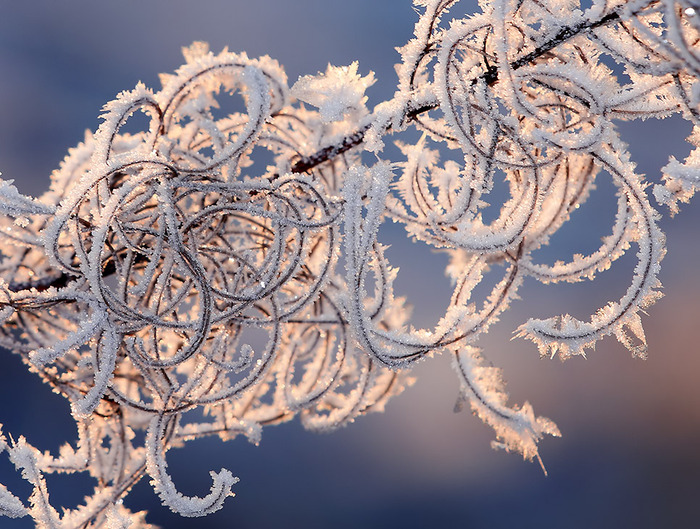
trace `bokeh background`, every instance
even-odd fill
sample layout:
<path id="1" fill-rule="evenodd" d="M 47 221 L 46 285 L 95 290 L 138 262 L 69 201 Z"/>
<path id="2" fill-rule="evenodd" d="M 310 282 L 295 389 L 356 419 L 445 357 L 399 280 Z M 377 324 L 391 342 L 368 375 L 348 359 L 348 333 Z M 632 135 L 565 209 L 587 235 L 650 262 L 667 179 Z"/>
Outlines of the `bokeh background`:
<path id="1" fill-rule="evenodd" d="M 226 466 L 242 479 L 221 512 L 201 520 L 182 519 L 161 506 L 145 479 L 125 501 L 134 509 L 149 509 L 148 520 L 167 528 L 505 528 L 680 528 L 700 526 L 700 278 L 700 246 L 697 234 L 700 218 L 699 204 L 692 204 L 673 219 L 663 218 L 669 249 L 661 275 L 666 295 L 644 319 L 649 347 L 648 360 L 633 359 L 614 339 L 605 339 L 588 357 L 562 361 L 539 358 L 532 343 L 511 339 L 512 331 L 530 315 L 545 316 L 568 312 L 581 317 L 624 292 L 635 260 L 630 255 L 592 284 L 542 288 L 528 282 L 521 292 L 521 298 L 481 342 L 489 359 L 503 368 L 513 403 L 532 402 L 536 412 L 554 419 L 564 435 L 561 439 L 546 438 L 539 447 L 549 474 L 546 478 L 537 464 L 489 448 L 492 432 L 467 412 L 453 413 L 458 384 L 446 359 L 435 358 L 416 367 L 417 383 L 389 404 L 385 413 L 368 416 L 329 436 L 306 433 L 297 421 L 265 430 L 258 448 L 240 439 L 226 445 L 215 439 L 196 442 L 167 455 L 174 479 L 184 493 L 202 495 L 208 491 L 210 470 Z M 95 130 L 102 105 L 139 81 L 158 89 L 158 72 L 170 72 L 181 64 L 180 48 L 196 40 L 207 40 L 215 52 L 225 46 L 255 56 L 268 54 L 285 66 L 291 85 L 297 77 L 358 60 L 362 74 L 372 70 L 380 81 L 369 90 L 370 107 L 393 94 L 395 83 L 396 48 L 410 39 L 417 16 L 408 0 L 166 0 L 36 0 L 3 2 L 0 14 L 0 171 L 24 193 L 39 194 L 47 188 L 50 174 L 70 147 L 81 141 L 85 129 Z M 25 436 L 41 449 L 53 449 L 76 436 L 66 404 L 26 372 L 16 355 L 0 350 L 0 422 L 5 432 Z M 382 228 L 383 241 L 392 245 L 389 256 L 401 269 L 397 289 L 415 303 L 414 320 L 417 325 L 434 325 L 449 299 L 449 286 L 442 273 L 446 258 L 408 240 L 400 230 Z M 619 125 L 641 170 L 654 182 L 669 155 L 685 156 L 688 125 L 678 119 Z M 609 231 L 614 211 L 614 189 L 602 178 L 597 190 L 548 252 L 588 251 Z M 49 478 L 55 506 L 79 503 L 85 478 Z M 30 492 L 4 456 L 0 456 L 0 481 L 25 498 Z M 30 528 L 30 521 L 0 518 L 1 529 Z"/>

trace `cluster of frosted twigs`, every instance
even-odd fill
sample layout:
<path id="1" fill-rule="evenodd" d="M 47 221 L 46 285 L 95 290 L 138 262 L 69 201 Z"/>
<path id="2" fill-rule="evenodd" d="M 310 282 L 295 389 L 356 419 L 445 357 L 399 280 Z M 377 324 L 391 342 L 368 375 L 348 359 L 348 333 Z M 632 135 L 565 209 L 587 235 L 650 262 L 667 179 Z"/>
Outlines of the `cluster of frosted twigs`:
<path id="1" fill-rule="evenodd" d="M 0 432 L 0 447 L 34 489 L 27 502 L 0 485 L 0 516 L 32 516 L 40 527 L 144 527 L 143 513 L 130 513 L 119 500 L 146 474 L 163 503 L 184 516 L 201 516 L 219 509 L 237 480 L 226 468 L 214 473 L 211 492 L 202 498 L 181 495 L 167 472 L 166 451 L 197 437 L 216 435 L 225 440 L 241 434 L 257 444 L 262 427 L 298 417 L 313 430 L 333 429 L 383 405 L 409 383 L 412 364 L 440 351 L 452 355 L 464 396 L 476 413 L 495 430 L 498 446 L 539 458 L 537 443 L 544 434 L 559 435 L 553 422 L 535 415 L 530 405 L 510 406 L 497 368 L 487 367 L 476 340 L 509 306 L 525 276 L 548 282 L 591 280 L 632 247 L 638 261 L 626 293 L 582 322 L 568 315 L 526 322 L 516 332 L 536 343 L 543 355 L 576 355 L 612 334 L 636 355 L 645 355 L 646 345 L 638 313 L 659 298 L 657 277 L 665 245 L 643 176 L 637 174 L 612 122 L 677 114 L 699 126 L 700 15 L 689 1 L 597 1 L 583 12 L 574 1 L 483 0 L 481 14 L 450 21 L 449 11 L 459 0 L 415 0 L 422 12 L 412 40 L 402 48 L 396 96 L 368 111 L 364 91 L 375 79 L 357 74 L 357 63 L 302 78 L 290 89 L 278 63 L 223 51 L 215 56 L 200 42 L 185 50 L 186 63 L 172 75 L 163 75 L 159 93 L 140 85 L 105 106 L 102 126 L 69 154 L 52 177 L 51 190 L 37 200 L 20 194 L 8 181 L 0 181 L 2 253 L 0 295 L 1 341 L 70 402 L 79 433 L 78 443 L 53 456 Z M 387 219 L 404 225 L 409 236 L 450 254 L 447 272 L 455 289 L 435 329 L 414 329 L 404 300 L 393 296 L 394 269 L 376 233 Z M 618 211 L 612 228 L 598 250 L 547 266 L 532 257 L 585 201 L 597 178 L 609 178 L 618 191 Z M 685 161 L 671 159 L 653 195 L 674 213 L 699 187 L 700 154 L 695 149 Z M 51 505 L 44 475 L 53 472 L 89 472 L 97 486 L 84 505 L 61 514 Z M 505 177 L 509 192 L 493 222 L 481 217 L 498 177 Z M 418 142 L 398 142 L 402 159 L 384 159 L 384 142 L 405 130 L 419 130 Z M 504 273 L 482 300 L 471 295 L 495 265 Z M 148 130 L 127 130 L 135 112 L 147 114 Z M 377 162 L 367 167 L 362 152 L 375 153 Z M 614 71 L 600 61 L 603 53 L 615 60 Z M 135 443 L 138 430 L 145 432 L 145 443 Z M 697 145 L 700 132 L 687 140 Z"/>

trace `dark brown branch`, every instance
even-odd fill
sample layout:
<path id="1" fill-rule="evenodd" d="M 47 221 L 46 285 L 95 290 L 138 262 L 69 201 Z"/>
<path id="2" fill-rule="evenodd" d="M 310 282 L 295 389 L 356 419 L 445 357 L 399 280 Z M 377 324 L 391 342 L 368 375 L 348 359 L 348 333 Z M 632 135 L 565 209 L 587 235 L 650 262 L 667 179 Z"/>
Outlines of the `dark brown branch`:
<path id="1" fill-rule="evenodd" d="M 620 18 L 618 12 L 614 11 L 595 21 L 585 21 L 573 26 L 563 28 L 551 39 L 537 47 L 533 51 L 510 63 L 511 68 L 516 70 L 532 62 L 546 53 L 550 51 L 560 44 L 563 43 L 584 31 L 593 30 L 610 23 L 618 21 Z"/>
<path id="2" fill-rule="evenodd" d="M 533 62 L 554 48 L 585 31 L 594 30 L 605 25 L 619 21 L 620 17 L 616 10 L 595 21 L 584 21 L 572 26 L 562 27 L 555 36 L 538 46 L 532 51 L 510 63 L 510 67 L 515 70 Z M 296 173 L 302 173 L 307 172 L 324 163 L 362 144 L 366 133 L 371 125 L 366 125 L 345 137 L 339 142 L 325 147 L 308 156 L 300 156 L 292 165 L 291 172 Z M 498 68 L 493 65 L 486 65 L 486 71 L 472 81 L 474 85 L 480 80 L 484 80 L 490 87 L 498 81 Z M 409 122 L 415 119 L 421 114 L 437 108 L 438 103 L 424 105 L 408 111 L 405 116 L 404 122 Z M 389 124 L 387 131 L 392 128 Z"/>

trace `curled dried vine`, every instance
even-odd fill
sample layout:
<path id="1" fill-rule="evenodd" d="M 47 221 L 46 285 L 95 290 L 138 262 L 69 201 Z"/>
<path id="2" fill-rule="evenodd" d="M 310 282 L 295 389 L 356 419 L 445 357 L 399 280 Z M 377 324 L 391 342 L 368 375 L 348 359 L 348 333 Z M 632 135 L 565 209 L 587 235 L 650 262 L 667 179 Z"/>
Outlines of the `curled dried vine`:
<path id="1" fill-rule="evenodd" d="M 451 355 L 464 400 L 496 433 L 495 445 L 539 460 L 538 440 L 559 433 L 552 420 L 536 416 L 529 404 L 510 406 L 498 369 L 490 367 L 477 341 L 509 306 L 526 276 L 543 283 L 590 281 L 633 247 L 638 261 L 625 294 L 582 321 L 567 315 L 528 320 L 515 331 L 536 344 L 542 355 L 578 356 L 605 336 L 614 336 L 636 356 L 647 354 L 640 313 L 660 297 L 658 275 L 665 248 L 659 213 L 612 122 L 678 114 L 696 127 L 688 139 L 696 148 L 684 162 L 671 158 L 652 195 L 673 214 L 699 187 L 700 12 L 687 0 L 596 1 L 585 11 L 572 0 L 481 2 L 482 13 L 450 20 L 450 10 L 459 0 L 415 0 L 422 11 L 413 39 L 402 48 L 395 97 L 368 110 L 364 93 L 375 77 L 358 75 L 356 64 L 301 78 L 290 90 L 284 71 L 274 60 L 227 52 L 213 54 L 200 42 L 184 50 L 186 62 L 155 92 L 140 84 L 105 106 L 101 127 L 70 152 L 52 178 L 51 190 L 37 199 L 21 195 L 9 181 L 0 181 L 2 342 L 70 401 L 79 432 L 77 447 L 65 446 L 57 457 L 40 453 L 23 438 L 8 440 L 0 429 L 0 447 L 35 490 L 27 503 L 0 485 L 0 516 L 31 516 L 40 527 L 127 527 L 144 521 L 118 501 L 147 474 L 163 503 L 184 516 L 201 516 L 221 508 L 237 480 L 227 468 L 212 473 L 212 490 L 203 498 L 183 496 L 167 471 L 166 451 L 202 436 L 259 441 L 262 428 L 298 417 L 311 431 L 336 428 L 369 411 L 379 411 L 411 382 L 410 369 L 417 362 L 440 352 Z M 408 236 L 448 253 L 453 293 L 435 329 L 415 329 L 392 286 L 398 271 L 387 258 L 377 230 L 386 219 L 404 225 Z M 550 265 L 537 262 L 535 252 L 583 206 L 598 178 L 609 178 L 617 190 L 618 212 L 610 232 L 596 251 Z M 84 505 L 61 514 L 51 505 L 44 475 L 53 472 L 89 472 L 98 483 Z M 481 217 L 497 176 L 503 175 L 510 189 L 493 221 Z M 418 142 L 397 141 L 401 159 L 385 159 L 384 141 L 407 130 L 420 132 Z M 504 272 L 485 297 L 476 300 L 476 289 L 497 264 Z M 148 115 L 149 129 L 133 134 L 121 131 L 136 111 Z M 239 108 L 222 116 L 218 111 L 225 98 L 239 99 Z M 380 158 L 371 167 L 363 163 L 363 151 Z M 616 72 L 601 61 L 603 53 L 615 59 Z M 136 443 L 135 431 L 145 432 L 145 443 Z"/>

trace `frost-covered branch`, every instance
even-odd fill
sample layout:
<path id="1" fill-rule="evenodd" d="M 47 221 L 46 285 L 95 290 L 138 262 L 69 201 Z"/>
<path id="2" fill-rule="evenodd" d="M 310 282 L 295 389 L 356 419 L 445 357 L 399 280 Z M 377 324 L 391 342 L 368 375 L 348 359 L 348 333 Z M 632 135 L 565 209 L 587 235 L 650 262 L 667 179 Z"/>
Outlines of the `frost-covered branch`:
<path id="1" fill-rule="evenodd" d="M 213 473 L 211 490 L 202 497 L 182 495 L 167 470 L 166 452 L 197 438 L 215 435 L 226 441 L 241 435 L 258 444 L 263 428 L 298 417 L 311 430 L 333 430 L 383 406 L 413 382 L 409 371 L 416 363 L 442 352 L 451 355 L 464 402 L 496 432 L 494 445 L 539 461 L 538 443 L 544 435 L 560 435 L 552 420 L 536 416 L 530 404 L 509 404 L 499 370 L 491 366 L 477 342 L 510 306 L 526 277 L 542 283 L 591 281 L 634 246 L 637 262 L 626 292 L 582 321 L 565 314 L 524 322 L 515 333 L 534 342 L 543 356 L 579 356 L 605 336 L 614 336 L 637 357 L 648 353 L 640 315 L 661 296 L 658 276 L 666 245 L 646 179 L 636 169 L 613 121 L 678 115 L 695 126 L 688 141 L 696 147 L 683 162 L 671 157 L 652 196 L 673 214 L 696 193 L 700 179 L 700 16 L 691 2 L 666 0 L 597 1 L 585 11 L 574 0 L 497 0 L 481 2 L 481 12 L 467 18 L 449 18 L 456 0 L 415 0 L 421 12 L 413 39 L 401 48 L 395 96 L 369 110 L 365 93 L 375 75 L 360 76 L 357 63 L 300 78 L 290 89 L 282 67 L 268 57 L 254 59 L 225 50 L 215 55 L 201 42 L 184 49 L 185 63 L 156 91 L 140 84 L 105 105 L 100 128 L 70 152 L 52 178 L 51 190 L 37 198 L 24 196 L 8 181 L 0 181 L 0 234 L 3 246 L 0 274 L 1 342 L 70 402 L 80 438 L 54 456 L 0 433 L 0 447 L 34 491 L 24 500 L 0 483 L 0 516 L 32 516 L 39 527 L 144 527 L 143 513 L 131 513 L 118 501 L 146 474 L 165 505 L 185 516 L 201 516 L 221 508 L 237 480 L 227 468 Z M 404 299 L 393 294 L 398 268 L 387 257 L 379 228 L 387 219 L 404 226 L 408 236 L 448 254 L 452 294 L 435 328 L 416 329 Z M 551 264 L 539 263 L 535 255 L 587 200 L 597 179 L 608 178 L 617 190 L 617 216 L 598 250 Z M 81 507 L 60 513 L 52 503 L 45 474 L 89 472 L 100 484 Z M 148 115 L 149 127 L 131 135 L 121 131 L 137 111 Z M 222 117 L 217 110 L 229 95 L 241 96 L 242 107 Z M 504 178 L 509 190 L 503 198 L 493 193 L 496 178 Z M 488 202 L 497 214 L 488 222 L 483 215 Z M 391 140 L 400 154 L 388 155 Z"/>

